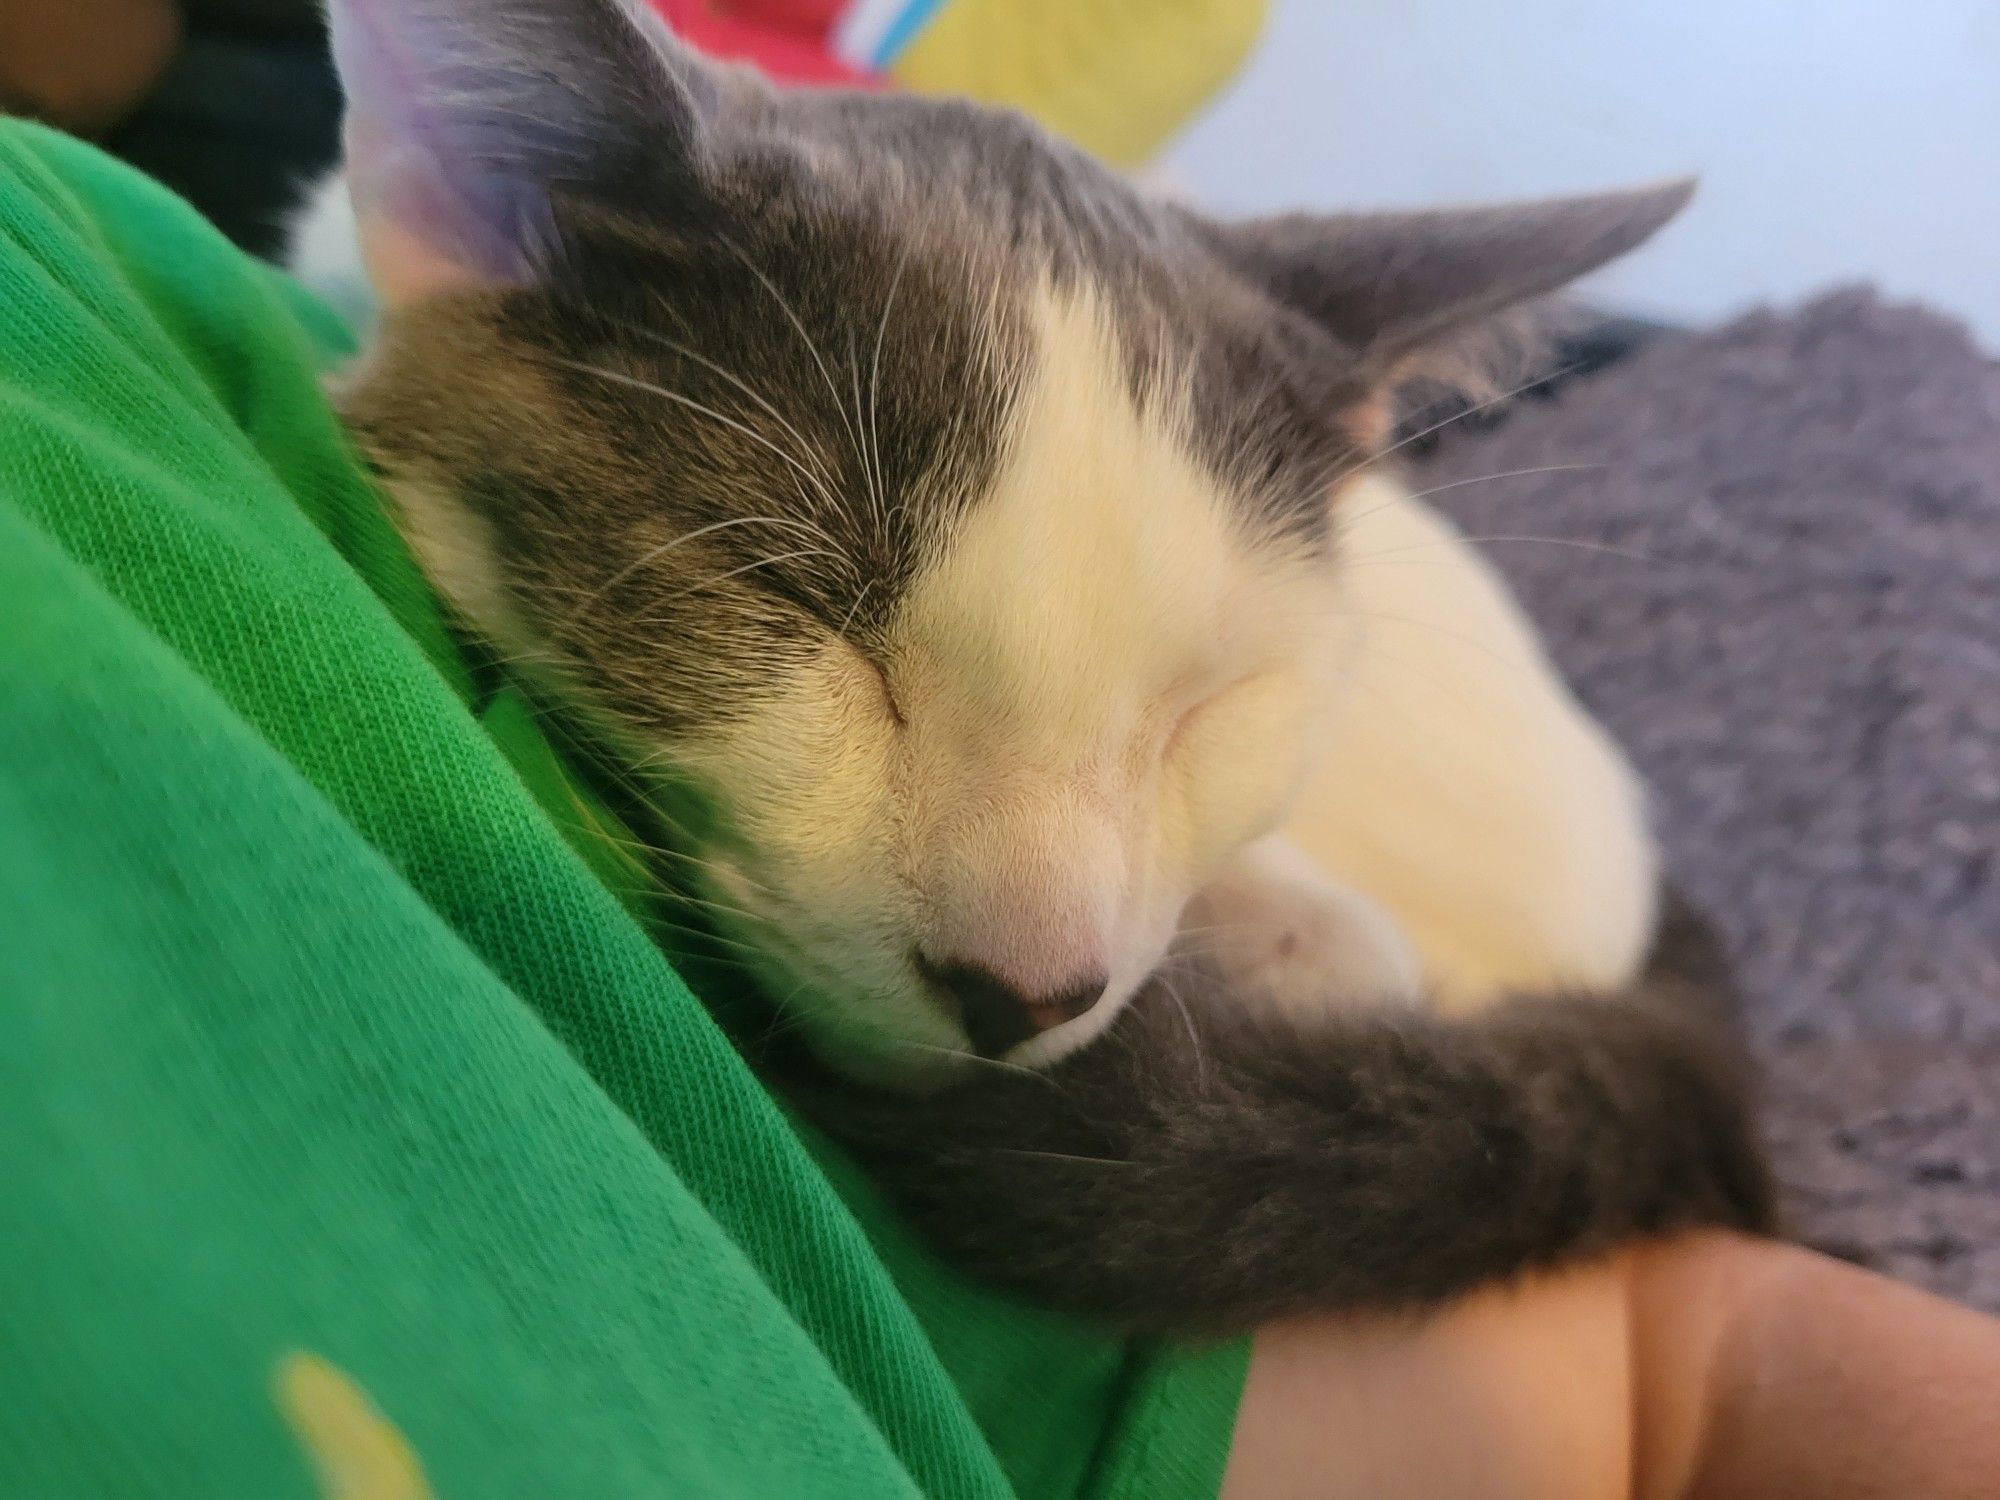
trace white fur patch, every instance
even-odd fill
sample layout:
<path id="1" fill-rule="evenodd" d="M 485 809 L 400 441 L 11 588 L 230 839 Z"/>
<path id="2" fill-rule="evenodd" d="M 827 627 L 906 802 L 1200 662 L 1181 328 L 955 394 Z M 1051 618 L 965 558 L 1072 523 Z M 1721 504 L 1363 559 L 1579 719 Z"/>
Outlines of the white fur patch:
<path id="1" fill-rule="evenodd" d="M 378 302 L 364 267 L 359 232 L 344 173 L 331 174 L 309 189 L 289 228 L 284 263 L 295 279 L 336 308 L 356 327 L 366 327 L 373 319 Z"/>
<path id="2" fill-rule="evenodd" d="M 1560 681 L 1521 611 L 1493 570 L 1452 527 L 1388 478 L 1370 478 L 1344 494 L 1344 599 L 1362 633 L 1343 684 L 1337 725 L 1284 831 L 1333 875 L 1371 896 L 1395 916 L 1415 945 L 1438 1003 L 1449 1009 L 1473 1008 L 1507 991 L 1566 985 L 1597 991 L 1628 982 L 1642 962 L 1655 922 L 1656 862 L 1639 783 L 1617 748 Z"/>

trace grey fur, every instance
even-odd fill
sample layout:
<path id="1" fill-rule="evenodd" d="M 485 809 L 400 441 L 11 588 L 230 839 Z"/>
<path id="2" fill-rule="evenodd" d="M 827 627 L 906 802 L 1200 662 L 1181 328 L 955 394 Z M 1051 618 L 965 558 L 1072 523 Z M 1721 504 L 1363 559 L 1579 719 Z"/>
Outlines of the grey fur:
<path id="1" fill-rule="evenodd" d="M 1525 999 L 1467 1023 L 1420 1015 L 1353 1012 L 1310 1022 L 1247 1011 L 1195 974 L 1141 996 L 1101 1042 L 1041 1075 L 990 1071 L 937 1100 L 913 1101 L 836 1084 L 795 1057 L 786 1063 L 788 1085 L 949 1258 L 988 1279 L 1045 1302 L 1148 1331 L 1232 1333 L 1281 1316 L 1337 1310 L 1423 1308 L 1489 1281 L 1610 1248 L 1631 1238 L 1700 1225 L 1769 1230 L 1773 1195 L 1746 1103 L 1740 1064 L 1701 1017 L 1721 991 L 1714 948 L 1681 909 L 1634 993 L 1610 999 Z"/>
<path id="2" fill-rule="evenodd" d="M 1554 200 L 1471 209 L 1341 216 L 1285 215 L 1225 230 L 1228 253 L 1286 302 L 1364 353 L 1378 375 L 1392 370 L 1398 362 L 1530 299 L 1544 296 L 1640 245 L 1684 208 L 1695 191 L 1691 178 L 1585 199 Z"/>

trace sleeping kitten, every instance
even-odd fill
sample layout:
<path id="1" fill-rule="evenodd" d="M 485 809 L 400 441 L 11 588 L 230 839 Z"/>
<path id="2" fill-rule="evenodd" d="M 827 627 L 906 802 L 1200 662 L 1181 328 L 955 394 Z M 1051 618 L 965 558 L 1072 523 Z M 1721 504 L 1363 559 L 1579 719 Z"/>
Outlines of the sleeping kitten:
<path id="1" fill-rule="evenodd" d="M 1632 981 L 1652 932 L 1652 862 L 1634 783 L 1615 751 L 1558 684 L 1503 589 L 1450 531 L 1372 471 L 1397 383 L 1462 332 L 1635 246 L 1682 206 L 1685 185 L 1494 210 L 1219 223 L 1150 200 L 1014 115 L 914 97 L 771 90 L 747 73 L 701 63 L 626 0 L 335 0 L 332 32 L 350 99 L 348 185 L 383 324 L 341 400 L 431 578 L 459 612 L 674 809 L 679 873 L 825 1062 L 904 1096 L 798 1082 L 908 1205 L 987 1272 L 1135 1321 L 1173 1320 L 1083 1268 L 1115 1233 L 1149 1273 L 1185 1264 L 1176 1235 L 1274 1215 L 1287 1226 L 1280 1266 L 1233 1245 L 1179 1320 L 1218 1323 L 1289 1307 L 1441 1295 L 1471 1279 L 1677 1222 L 1758 1222 L 1765 1205 L 1734 1082 L 1686 1028 L 1648 1005 L 1515 1004 L 1466 1025 L 1366 1003 L 1429 996 L 1468 1009 L 1520 988 L 1611 991 Z M 1434 550 L 1416 570 L 1367 567 L 1373 548 Z M 1176 951 L 1201 978 L 1195 1003 L 1167 986 Z M 1114 1170 L 1044 1175 L 1064 1154 Z"/>

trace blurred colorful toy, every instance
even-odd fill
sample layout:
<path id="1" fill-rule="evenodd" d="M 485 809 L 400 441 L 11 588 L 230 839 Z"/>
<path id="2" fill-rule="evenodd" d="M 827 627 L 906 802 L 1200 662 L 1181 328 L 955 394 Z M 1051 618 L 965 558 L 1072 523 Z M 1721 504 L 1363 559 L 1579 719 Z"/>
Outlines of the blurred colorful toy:
<path id="1" fill-rule="evenodd" d="M 878 8 L 855 4 L 850 0 L 649 0 L 656 12 L 688 43 L 714 57 L 751 63 L 780 83 L 865 85 L 880 79 L 873 57 L 843 46 L 843 25 L 855 12 Z M 898 7 L 907 14 L 936 7 L 905 5 Z"/>
<path id="2" fill-rule="evenodd" d="M 1057 132 L 1123 168 L 1144 164 L 1236 72 L 1262 26 L 1267 0 L 1162 0 L 1140 7 L 1123 0 L 650 0 L 658 12 L 687 41 L 712 55 L 752 63 L 781 83 L 865 85 L 878 82 L 1020 108 Z"/>

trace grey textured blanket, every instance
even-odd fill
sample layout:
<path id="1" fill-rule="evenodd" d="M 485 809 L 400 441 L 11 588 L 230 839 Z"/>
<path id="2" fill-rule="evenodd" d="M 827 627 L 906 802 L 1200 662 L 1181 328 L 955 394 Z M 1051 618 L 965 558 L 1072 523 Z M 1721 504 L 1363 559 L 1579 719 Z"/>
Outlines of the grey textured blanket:
<path id="1" fill-rule="evenodd" d="M 1767 1071 L 1769 1129 L 1801 1237 L 1951 1295 L 2000 1311 L 2000 369 L 1947 320 L 1844 291 L 1788 315 L 1756 314 L 1710 335 L 1666 339 L 1544 401 L 1522 401 L 1491 431 L 1460 423 L 1412 471 L 1475 537 L 1552 539 L 1490 541 L 1487 549 L 1515 580 L 1569 678 L 1634 755 L 1655 789 L 1656 816 L 1675 877 L 1722 930 L 1741 969 L 1753 1038 Z M 1603 468 L 1481 477 L 1579 463 Z"/>

